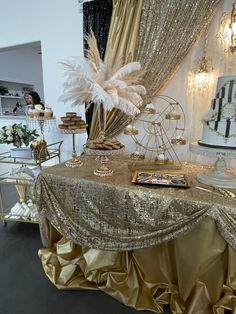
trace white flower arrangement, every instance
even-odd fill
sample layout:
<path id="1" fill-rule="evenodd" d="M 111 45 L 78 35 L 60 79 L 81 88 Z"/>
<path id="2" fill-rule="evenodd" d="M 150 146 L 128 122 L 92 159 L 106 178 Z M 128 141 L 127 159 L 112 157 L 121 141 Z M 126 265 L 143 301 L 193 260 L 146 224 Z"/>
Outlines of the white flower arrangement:
<path id="1" fill-rule="evenodd" d="M 7 144 L 12 144 L 17 147 L 21 147 L 23 145 L 28 146 L 31 141 L 35 140 L 38 136 L 36 130 L 32 130 L 27 127 L 26 125 L 19 124 L 15 124 L 7 126 L 2 127 L 0 131 L 0 144 L 6 143 Z"/>
<path id="2" fill-rule="evenodd" d="M 206 113 L 205 113 L 202 119 L 203 123 L 205 120 L 205 122 L 214 121 L 217 116 L 218 113 L 212 109 L 211 109 Z"/>
<path id="3" fill-rule="evenodd" d="M 107 63 L 102 61 L 97 47 L 97 42 L 93 34 L 87 36 L 88 49 L 86 58 L 78 58 L 64 63 L 66 80 L 64 84 L 64 95 L 60 97 L 60 101 L 68 101 L 72 102 L 72 105 L 82 105 L 85 103 L 89 104 L 93 103 L 97 105 L 102 105 L 105 110 L 109 111 L 115 108 L 119 109 L 128 115 L 135 115 L 140 112 L 138 108 L 142 105 L 142 98 L 141 96 L 146 94 L 146 90 L 143 86 L 139 84 L 140 80 L 144 73 L 139 62 L 133 62 L 123 65 L 122 60 L 118 59 L 114 64 L 112 60 L 113 51 L 107 52 L 109 56 Z"/>

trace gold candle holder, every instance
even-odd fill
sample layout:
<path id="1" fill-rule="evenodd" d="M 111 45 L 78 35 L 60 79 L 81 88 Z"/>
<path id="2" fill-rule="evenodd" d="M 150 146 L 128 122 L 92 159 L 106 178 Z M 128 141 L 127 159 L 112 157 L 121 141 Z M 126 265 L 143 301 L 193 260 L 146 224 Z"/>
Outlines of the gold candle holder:
<path id="1" fill-rule="evenodd" d="M 124 130 L 124 134 L 127 135 L 137 135 L 139 132 L 134 126 L 130 125 L 128 125 Z"/>
<path id="2" fill-rule="evenodd" d="M 135 153 L 131 153 L 130 157 L 135 160 L 144 160 L 145 159 L 145 155 L 140 152 L 133 152 Z"/>
<path id="3" fill-rule="evenodd" d="M 153 105 L 148 104 L 145 108 L 141 110 L 142 113 L 151 114 L 155 114 L 157 111 L 154 107 Z"/>
<path id="4" fill-rule="evenodd" d="M 171 144 L 178 145 L 186 145 L 186 140 L 182 138 L 174 138 L 172 139 L 171 140 Z"/>
<path id="5" fill-rule="evenodd" d="M 180 120 L 181 119 L 181 115 L 178 113 L 168 113 L 170 114 L 166 114 L 165 119 L 170 120 Z"/>

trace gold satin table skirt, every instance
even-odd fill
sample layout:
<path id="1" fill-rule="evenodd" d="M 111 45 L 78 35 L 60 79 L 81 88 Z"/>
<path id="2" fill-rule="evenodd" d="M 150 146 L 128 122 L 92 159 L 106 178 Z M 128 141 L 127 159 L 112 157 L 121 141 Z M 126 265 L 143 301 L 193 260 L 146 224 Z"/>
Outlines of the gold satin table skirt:
<path id="1" fill-rule="evenodd" d="M 206 314 L 210 313 L 223 314 L 227 309 L 236 314 L 236 253 L 220 235 L 214 221 L 210 218 L 205 218 L 193 231 L 174 240 L 142 249 L 127 251 L 107 251 L 85 247 L 74 243 L 61 236 L 53 227 L 49 225 L 51 246 L 38 251 L 46 274 L 54 285 L 59 289 L 71 290 L 82 289 L 98 289 L 105 292 L 126 305 L 141 310 L 149 310 L 155 313 L 162 313 L 165 305 L 169 304 L 172 312 L 176 314 Z"/>

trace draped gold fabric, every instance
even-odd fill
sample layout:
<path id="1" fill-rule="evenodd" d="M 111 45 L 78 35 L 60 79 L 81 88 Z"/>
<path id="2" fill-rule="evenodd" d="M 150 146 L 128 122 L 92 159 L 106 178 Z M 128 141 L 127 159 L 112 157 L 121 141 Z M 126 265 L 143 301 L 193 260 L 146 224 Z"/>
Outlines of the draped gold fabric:
<path id="1" fill-rule="evenodd" d="M 184 172 L 192 187 L 188 189 L 160 188 L 153 188 L 131 184 L 131 174 L 127 166 L 127 160 L 123 157 L 118 157 L 111 162 L 114 173 L 112 177 L 102 177 L 94 176 L 93 171 L 99 165 L 92 157 L 83 156 L 83 167 L 70 169 L 61 164 L 42 171 L 36 180 L 35 191 L 35 199 L 38 204 L 39 211 L 43 217 L 48 219 L 58 230 L 62 234 L 74 242 L 90 247 L 109 250 L 126 250 L 142 248 L 172 240 L 191 231 L 206 217 L 210 217 L 215 220 L 221 236 L 236 250 L 236 212 L 235 208 L 236 202 L 233 198 L 228 198 L 217 193 L 210 193 L 196 189 L 193 185 L 198 184 L 195 179 L 196 173 L 208 169 L 203 166 L 185 164 L 180 172 Z"/>
<path id="2" fill-rule="evenodd" d="M 147 72 L 144 78 L 144 84 L 151 99 L 158 95 L 160 90 L 171 78 L 184 58 L 212 17 L 217 5 L 223 0 L 197 0 L 193 1 L 185 0 L 145 0 L 143 3 L 141 22 L 139 32 L 139 42 L 137 48 L 137 59 L 142 65 Z"/>
<path id="3" fill-rule="evenodd" d="M 213 314 L 222 314 L 226 309 L 236 313 L 236 253 L 221 237 L 213 220 L 206 217 L 194 230 L 187 234 L 169 242 L 141 249 L 129 251 L 105 251 L 78 245 L 60 235 L 54 228 L 49 226 L 50 240 L 50 248 L 39 249 L 39 255 L 46 274 L 51 281 L 59 289 L 98 289 L 110 295 L 121 302 L 136 309 L 145 309 L 161 314 L 165 305 L 169 304 L 172 312 L 176 314 Z"/>
<path id="4" fill-rule="evenodd" d="M 113 0 L 113 9 L 111 22 L 107 44 L 107 47 L 112 47 L 113 54 L 112 56 L 114 61 L 118 58 L 122 58 L 126 64 L 127 63 L 133 61 L 135 58 L 136 45 L 140 22 L 142 6 L 143 0 Z M 107 113 L 106 132 L 106 136 L 112 137 L 116 135 L 125 127 L 128 117 L 120 111 L 115 109 Z M 98 137 L 99 132 L 98 115 L 98 111 L 95 107 L 92 119 L 90 133 L 89 138 L 93 139 Z M 104 59 L 111 58 L 111 56 L 106 54 Z"/>
<path id="5" fill-rule="evenodd" d="M 34 189 L 35 198 L 41 217 L 40 228 L 44 248 L 38 251 L 46 274 L 59 289 L 100 289 L 126 305 L 139 309 L 147 309 L 160 314 L 165 304 L 169 304 L 173 313 L 193 314 L 224 313 L 224 309 L 230 309 L 236 313 L 236 201 L 215 191 L 211 193 L 197 189 L 195 176 L 199 171 L 210 170 L 207 166 L 184 164 L 182 171 L 191 185 L 190 189 L 158 188 L 144 187 L 131 184 L 129 171 L 125 157 L 117 157 L 112 161 L 113 177 L 97 177 L 92 174 L 97 165 L 92 158 L 84 155 L 83 166 L 71 169 L 62 164 L 54 166 L 42 171 L 38 177 Z"/>

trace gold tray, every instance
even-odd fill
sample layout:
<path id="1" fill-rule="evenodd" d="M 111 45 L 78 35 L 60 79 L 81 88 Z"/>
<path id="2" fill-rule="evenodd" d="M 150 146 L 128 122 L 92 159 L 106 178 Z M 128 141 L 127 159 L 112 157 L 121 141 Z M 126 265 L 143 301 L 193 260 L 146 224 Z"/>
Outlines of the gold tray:
<path id="1" fill-rule="evenodd" d="M 175 187 L 188 188 L 190 187 L 186 179 L 186 178 L 185 174 L 177 172 L 167 171 L 160 171 L 142 170 L 144 171 L 139 170 L 135 171 L 131 182 L 136 184 L 153 185 L 171 187 Z"/>

